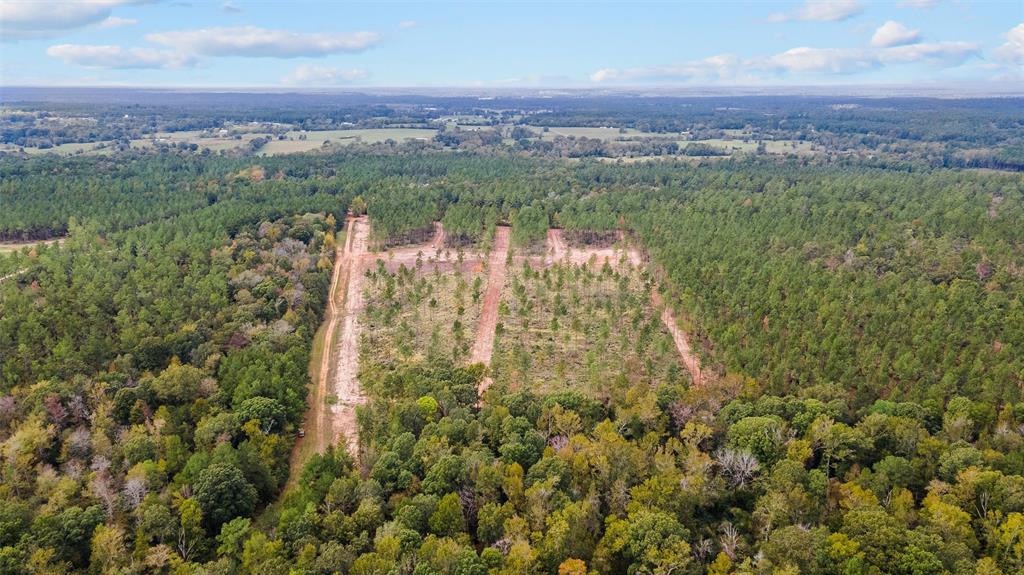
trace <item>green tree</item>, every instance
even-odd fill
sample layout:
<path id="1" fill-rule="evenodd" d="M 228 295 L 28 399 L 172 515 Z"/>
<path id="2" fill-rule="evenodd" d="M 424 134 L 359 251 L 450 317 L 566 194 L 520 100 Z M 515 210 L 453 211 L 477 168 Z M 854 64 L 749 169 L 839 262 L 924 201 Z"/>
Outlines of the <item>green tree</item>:
<path id="1" fill-rule="evenodd" d="M 250 515 L 255 508 L 257 496 L 255 490 L 237 467 L 222 463 L 215 463 L 201 472 L 193 487 L 195 500 L 202 509 L 205 522 L 214 529 L 220 529 L 221 525 L 236 517 Z"/>

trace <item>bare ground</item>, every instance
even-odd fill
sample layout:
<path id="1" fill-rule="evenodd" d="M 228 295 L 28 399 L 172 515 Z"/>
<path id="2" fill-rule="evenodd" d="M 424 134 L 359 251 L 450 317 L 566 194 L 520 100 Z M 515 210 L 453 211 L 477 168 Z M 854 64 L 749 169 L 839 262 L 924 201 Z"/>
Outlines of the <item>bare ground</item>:
<path id="1" fill-rule="evenodd" d="M 366 254 L 365 258 L 370 266 L 376 265 L 377 260 L 383 261 L 386 270 L 393 273 L 401 267 L 412 268 L 419 261 L 423 264 L 420 273 L 439 271 L 449 271 L 457 268 L 463 270 L 472 269 L 485 258 L 485 254 L 471 250 L 463 250 L 461 261 L 459 257 L 459 250 L 445 247 L 445 233 L 441 222 L 435 222 L 435 235 L 428 244 L 417 244 L 398 247 L 383 252 Z"/>
<path id="2" fill-rule="evenodd" d="M 293 487 L 306 460 L 315 453 L 323 453 L 332 441 L 331 432 L 332 426 L 327 423 L 329 382 L 331 371 L 331 350 L 333 349 L 341 300 L 344 293 L 341 285 L 345 276 L 346 252 L 351 241 L 353 227 L 351 218 L 345 228 L 346 235 L 343 241 L 336 246 L 333 268 L 324 317 L 313 343 L 310 361 L 310 374 L 315 383 L 308 399 L 308 407 L 304 419 L 305 437 L 297 439 L 290 456 L 290 475 L 285 492 Z"/>
<path id="3" fill-rule="evenodd" d="M 640 266 L 642 262 L 639 252 L 634 249 L 624 247 L 622 240 L 616 246 L 598 248 L 584 247 L 571 247 L 566 244 L 563 234 L 563 230 L 553 228 L 548 230 L 546 255 L 543 263 L 548 266 L 558 263 L 566 263 L 576 265 L 591 263 L 599 267 L 607 263 L 613 267 L 617 266 L 624 257 L 625 262 L 635 267 Z M 620 235 L 620 240 L 624 239 Z"/>
<path id="4" fill-rule="evenodd" d="M 685 332 L 679 327 L 678 320 L 674 311 L 669 305 L 665 305 L 656 287 L 652 291 L 651 297 L 652 303 L 655 307 L 664 306 L 661 316 L 661 320 L 672 336 L 685 368 L 690 373 L 694 386 L 699 387 L 704 385 L 700 359 L 692 350 Z"/>
<path id="5" fill-rule="evenodd" d="M 356 417 L 356 407 L 366 401 L 358 381 L 358 357 L 359 325 L 358 316 L 363 304 L 363 273 L 369 233 L 369 223 L 366 217 L 349 219 L 350 228 L 342 258 L 341 266 L 343 270 L 344 301 L 341 308 L 337 345 L 331 347 L 325 356 L 329 362 L 333 355 L 334 363 L 333 386 L 334 404 L 330 406 L 331 424 L 323 427 L 332 444 L 344 437 L 350 453 L 356 455 L 358 448 L 358 427 Z M 321 410 L 321 417 L 327 417 L 326 410 Z"/>
<path id="6" fill-rule="evenodd" d="M 471 363 L 482 363 L 489 364 L 493 353 L 495 334 L 498 317 L 498 310 L 501 292 L 504 285 L 507 271 L 506 264 L 509 245 L 510 228 L 504 226 L 496 227 L 493 247 L 489 257 L 487 286 L 484 294 L 477 333 L 471 353 Z M 492 382 L 489 376 L 480 381 L 479 392 L 483 393 Z"/>

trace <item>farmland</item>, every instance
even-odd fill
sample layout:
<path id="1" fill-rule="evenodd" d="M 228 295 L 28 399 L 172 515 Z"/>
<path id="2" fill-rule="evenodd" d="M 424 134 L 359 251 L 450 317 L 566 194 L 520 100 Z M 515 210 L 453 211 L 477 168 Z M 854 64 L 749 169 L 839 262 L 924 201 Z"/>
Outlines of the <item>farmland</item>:
<path id="1" fill-rule="evenodd" d="M 436 134 L 437 130 L 422 128 L 368 128 L 362 129 L 308 131 L 291 130 L 280 134 L 269 134 L 261 132 L 221 133 L 217 131 L 202 131 L 196 130 L 172 132 L 161 132 L 147 138 L 138 138 L 130 141 L 130 149 L 145 150 L 163 146 L 175 146 L 185 144 L 195 144 L 199 150 L 207 149 L 214 153 L 249 148 L 258 137 L 267 141 L 258 150 L 258 155 L 271 156 L 319 150 L 326 145 L 377 144 L 391 140 L 400 143 L 417 139 L 428 140 Z M 101 142 L 60 144 L 49 148 L 20 147 L 9 144 L 0 144 L 0 152 L 14 153 L 22 150 L 31 155 L 51 153 L 68 156 L 75 155 L 107 155 L 114 151 L 117 142 L 107 141 Z"/>

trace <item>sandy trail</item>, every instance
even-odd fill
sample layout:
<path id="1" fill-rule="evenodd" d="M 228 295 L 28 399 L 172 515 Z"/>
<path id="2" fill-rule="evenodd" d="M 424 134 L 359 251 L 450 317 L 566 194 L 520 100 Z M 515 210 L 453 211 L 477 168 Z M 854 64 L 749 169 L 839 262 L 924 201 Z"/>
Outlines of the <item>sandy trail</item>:
<path id="1" fill-rule="evenodd" d="M 337 344 L 330 349 L 330 353 L 325 353 L 325 358 L 334 358 L 333 392 L 337 400 L 330 407 L 332 422 L 322 428 L 332 444 L 336 443 L 341 436 L 345 437 L 349 453 L 355 456 L 358 449 L 358 428 L 356 418 L 356 407 L 366 402 L 358 381 L 358 354 L 359 328 L 358 315 L 363 303 L 362 284 L 365 255 L 367 250 L 369 231 L 369 223 L 366 217 L 349 218 L 350 231 L 347 236 L 340 267 L 342 271 L 341 283 L 344 300 L 337 315 L 339 335 Z"/>
<path id="2" fill-rule="evenodd" d="M 475 339 L 471 352 L 470 363 L 480 363 L 489 364 L 493 353 L 500 297 L 507 273 L 506 262 L 509 246 L 510 228 L 504 226 L 496 227 L 494 243 L 488 262 L 488 278 Z M 479 390 L 482 394 L 492 382 L 491 377 L 486 377 L 481 381 Z"/>
<path id="3" fill-rule="evenodd" d="M 661 320 L 672 336 L 676 347 L 685 367 L 691 376 L 694 386 L 700 387 L 703 383 L 700 358 L 693 352 L 685 332 L 678 326 L 678 320 L 672 307 L 664 303 L 656 286 L 652 290 L 651 301 L 655 308 L 665 306 L 661 315 Z"/>

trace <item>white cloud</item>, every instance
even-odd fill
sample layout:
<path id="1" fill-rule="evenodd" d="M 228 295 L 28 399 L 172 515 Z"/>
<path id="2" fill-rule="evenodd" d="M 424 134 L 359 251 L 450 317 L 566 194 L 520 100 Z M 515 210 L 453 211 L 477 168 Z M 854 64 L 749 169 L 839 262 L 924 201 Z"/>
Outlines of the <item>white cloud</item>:
<path id="1" fill-rule="evenodd" d="M 225 0 L 222 5 L 222 10 L 227 13 L 235 13 L 235 14 L 243 12 L 242 8 L 235 4 L 230 0 Z"/>
<path id="2" fill-rule="evenodd" d="M 948 67 L 959 65 L 980 53 L 980 48 L 978 44 L 966 42 L 936 42 L 934 43 L 923 43 L 891 47 L 880 51 L 878 55 L 880 61 L 886 63 L 898 63 L 925 62 Z"/>
<path id="3" fill-rule="evenodd" d="M 790 13 L 776 13 L 768 17 L 770 22 L 782 22 L 791 20 L 831 22 L 845 20 L 859 14 L 863 11 L 863 7 L 858 0 L 805 0 L 804 4 L 798 9 Z"/>
<path id="4" fill-rule="evenodd" d="M 101 22 L 111 15 L 112 10 L 120 6 L 148 3 L 148 0 L 74 0 L 28 1 L 6 0 L 0 3 L 0 35 L 5 41 L 29 38 L 47 37 L 78 28 Z"/>
<path id="5" fill-rule="evenodd" d="M 999 59 L 1012 64 L 1024 64 L 1024 23 L 1020 23 L 1005 34 L 1007 41 L 996 49 L 996 55 Z"/>
<path id="6" fill-rule="evenodd" d="M 665 66 L 640 67 L 623 69 L 607 68 L 601 69 L 591 74 L 590 78 L 592 82 L 629 81 L 711 79 L 723 79 L 734 75 L 740 63 L 739 57 L 729 54 L 722 54 L 702 59 Z"/>
<path id="7" fill-rule="evenodd" d="M 187 53 L 205 56 L 271 57 L 286 58 L 309 56 L 322 56 L 338 53 L 363 51 L 379 42 L 379 34 L 372 32 L 332 33 L 306 33 L 265 29 L 253 26 L 221 27 L 153 33 L 146 36 L 147 40 L 168 46 Z"/>
<path id="8" fill-rule="evenodd" d="M 730 54 L 725 54 L 669 66 L 653 66 L 622 69 L 612 68 L 600 69 L 591 74 L 590 79 L 593 83 L 710 80 L 742 81 L 760 80 L 779 75 L 842 75 L 864 72 L 887 66 L 914 63 L 921 63 L 944 67 L 956 67 L 981 54 L 979 44 L 967 42 L 935 42 L 893 46 L 882 48 L 827 48 L 797 47 L 774 55 L 742 59 Z M 1018 27 L 1024 32 L 1024 25 Z"/>
<path id="9" fill-rule="evenodd" d="M 140 21 L 136 19 L 121 18 L 116 16 L 110 16 L 99 23 L 100 27 L 105 28 L 110 28 L 135 25 Z"/>
<path id="10" fill-rule="evenodd" d="M 918 41 L 920 37 L 919 31 L 906 28 L 903 24 L 895 21 L 889 20 L 877 29 L 872 37 L 871 42 L 872 46 L 881 48 L 911 44 Z"/>
<path id="11" fill-rule="evenodd" d="M 283 84 L 291 86 L 323 86 L 349 83 L 364 79 L 370 74 L 365 70 L 356 68 L 345 69 L 307 64 L 301 64 L 280 80 Z"/>
<path id="12" fill-rule="evenodd" d="M 898 6 L 906 8 L 910 8 L 925 9 L 933 7 L 938 4 L 938 0 L 903 0 L 898 3 Z"/>
<path id="13" fill-rule="evenodd" d="M 157 69 L 180 68 L 195 65 L 195 60 L 189 56 L 178 52 L 145 48 L 126 48 L 116 45 L 86 45 L 62 44 L 49 47 L 46 52 L 49 56 L 60 59 L 67 63 L 93 68 L 136 69 Z"/>
<path id="14" fill-rule="evenodd" d="M 418 22 L 414 20 L 404 20 L 399 23 L 399 27 L 403 29 L 410 29 L 414 28 L 418 26 Z"/>
<path id="15" fill-rule="evenodd" d="M 789 73 L 817 73 L 846 74 L 873 69 L 878 66 L 878 62 L 869 51 L 858 49 L 844 49 L 797 47 L 764 59 L 761 63 L 754 62 L 754 66 L 762 66 L 768 70 Z"/>

